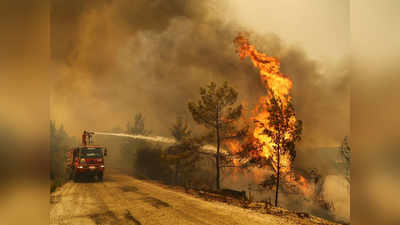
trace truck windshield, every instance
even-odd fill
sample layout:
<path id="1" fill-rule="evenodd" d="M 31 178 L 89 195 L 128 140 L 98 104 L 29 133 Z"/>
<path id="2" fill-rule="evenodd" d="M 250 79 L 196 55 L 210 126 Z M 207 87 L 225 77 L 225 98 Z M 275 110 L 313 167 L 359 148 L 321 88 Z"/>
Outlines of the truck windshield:
<path id="1" fill-rule="evenodd" d="M 80 149 L 80 157 L 83 158 L 98 158 L 103 157 L 103 149 L 101 148 L 84 148 Z"/>

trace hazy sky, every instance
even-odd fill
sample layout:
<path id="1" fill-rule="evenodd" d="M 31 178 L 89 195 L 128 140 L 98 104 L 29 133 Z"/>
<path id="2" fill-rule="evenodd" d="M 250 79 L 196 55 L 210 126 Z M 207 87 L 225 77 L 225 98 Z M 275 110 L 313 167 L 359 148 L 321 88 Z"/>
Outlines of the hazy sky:
<path id="1" fill-rule="evenodd" d="M 307 0 L 303 1 L 295 0 L 282 0 L 278 1 L 262 0 L 245 1 L 239 0 L 226 0 L 225 2 L 228 12 L 232 13 L 230 18 L 235 20 L 247 27 L 250 27 L 262 33 L 272 32 L 278 34 L 283 40 L 289 44 L 297 44 L 303 47 L 309 56 L 315 59 L 322 60 L 326 58 L 337 60 L 349 53 L 350 29 L 350 1 L 346 0 Z"/>

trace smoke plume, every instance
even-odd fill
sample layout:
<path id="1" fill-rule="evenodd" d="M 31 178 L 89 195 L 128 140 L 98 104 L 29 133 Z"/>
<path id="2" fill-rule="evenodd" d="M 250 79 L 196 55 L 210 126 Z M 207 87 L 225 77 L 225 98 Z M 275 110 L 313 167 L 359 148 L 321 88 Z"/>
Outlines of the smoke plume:
<path id="1" fill-rule="evenodd" d="M 257 101 L 257 97 L 264 94 L 257 72 L 249 63 L 240 62 L 235 53 L 232 41 L 239 31 L 250 31 L 250 37 L 264 51 L 279 58 L 282 64 L 282 71 L 292 77 L 294 84 L 294 97 L 298 118 L 304 121 L 304 145 L 336 145 L 348 132 L 348 91 L 346 65 L 338 65 L 332 66 L 335 70 L 322 71 L 317 62 L 310 60 L 300 46 L 288 46 L 275 34 L 263 35 L 234 23 L 223 19 L 223 14 L 212 8 L 210 2 L 198 1 L 147 1 L 141 0 L 131 1 L 54 1 L 52 8 L 52 40 L 53 84 L 51 100 L 51 112 L 53 118 L 65 124 L 66 129 L 73 134 L 79 134 L 83 128 L 102 130 L 117 126 L 123 126 L 137 112 L 143 112 L 146 116 L 148 126 L 159 135 L 169 135 L 168 129 L 177 114 L 185 115 L 189 118 L 186 101 L 198 98 L 199 87 L 213 81 L 221 82 L 226 80 L 239 91 L 240 99 L 251 105 Z M 335 78 L 343 77 L 339 80 L 330 81 L 324 73 L 335 73 Z"/>
<path id="2" fill-rule="evenodd" d="M 259 96 L 265 95 L 265 90 L 259 79 L 258 71 L 252 66 L 250 61 L 240 61 L 235 52 L 233 40 L 239 32 L 248 32 L 252 43 L 263 52 L 280 59 L 282 72 L 293 79 L 293 97 L 298 120 L 303 120 L 303 140 L 299 149 L 299 156 L 303 149 L 331 146 L 338 146 L 343 138 L 349 133 L 349 88 L 347 58 L 342 62 L 324 66 L 309 57 L 306 49 L 299 45 L 288 43 L 276 34 L 261 34 L 256 30 L 235 22 L 233 14 L 228 14 L 213 1 L 175 0 L 168 1 L 126 0 L 71 1 L 55 0 L 51 7 L 51 36 L 52 84 L 50 104 L 51 118 L 64 125 L 67 132 L 77 136 L 84 130 L 106 131 L 116 127 L 123 130 L 127 122 L 132 120 L 135 113 L 140 112 L 145 115 L 146 127 L 152 130 L 152 135 L 170 137 L 169 129 L 174 122 L 177 114 L 185 117 L 191 126 L 196 126 L 192 121 L 187 109 L 187 102 L 199 98 L 199 87 L 214 81 L 221 83 L 226 80 L 239 92 L 239 100 L 245 102 L 249 109 L 256 104 Z M 299 157 L 308 162 L 307 157 Z"/>

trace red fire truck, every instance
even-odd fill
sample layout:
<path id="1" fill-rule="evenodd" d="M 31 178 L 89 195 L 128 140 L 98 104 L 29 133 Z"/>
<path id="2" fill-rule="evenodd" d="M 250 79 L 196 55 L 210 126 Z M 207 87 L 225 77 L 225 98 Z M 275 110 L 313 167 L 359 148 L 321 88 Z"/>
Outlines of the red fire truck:
<path id="1" fill-rule="evenodd" d="M 67 169 L 69 169 L 70 176 L 74 181 L 78 181 L 80 178 L 87 177 L 97 177 L 98 181 L 102 181 L 105 167 L 104 164 L 104 158 L 107 154 L 107 150 L 105 147 L 97 145 L 91 145 L 91 133 L 85 131 L 83 135 L 88 135 L 89 143 L 86 143 L 86 137 L 81 139 L 85 140 L 80 146 L 72 149 L 68 154 Z"/>

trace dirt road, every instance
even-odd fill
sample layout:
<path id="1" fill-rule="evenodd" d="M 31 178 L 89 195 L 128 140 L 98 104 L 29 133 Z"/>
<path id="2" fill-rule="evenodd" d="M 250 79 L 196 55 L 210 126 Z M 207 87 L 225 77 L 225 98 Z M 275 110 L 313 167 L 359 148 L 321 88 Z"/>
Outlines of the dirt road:
<path id="1" fill-rule="evenodd" d="M 257 224 L 269 225 L 282 224 L 289 225 L 295 223 L 282 218 L 271 215 L 257 213 L 252 211 L 218 202 L 210 202 L 196 198 L 188 194 L 176 191 L 147 182 L 135 179 L 129 176 L 117 173 L 107 173 L 104 178 L 104 182 L 87 181 L 77 183 L 69 182 L 51 194 L 50 224 L 69 225 L 81 225 L 102 224 L 123 225 L 127 224 L 176 225 L 180 224 L 185 225 L 197 224 L 224 225 L 244 224 L 248 225 Z"/>

